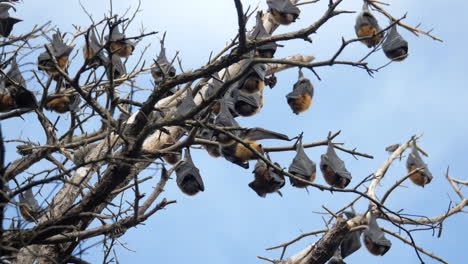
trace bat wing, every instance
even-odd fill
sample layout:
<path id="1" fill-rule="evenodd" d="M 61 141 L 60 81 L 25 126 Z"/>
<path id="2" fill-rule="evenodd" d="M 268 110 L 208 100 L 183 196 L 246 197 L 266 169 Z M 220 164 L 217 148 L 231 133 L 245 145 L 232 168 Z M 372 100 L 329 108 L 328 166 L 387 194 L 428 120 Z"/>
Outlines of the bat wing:
<path id="1" fill-rule="evenodd" d="M 381 230 L 377 223 L 375 215 L 371 215 L 368 225 L 368 229 L 364 230 L 363 232 L 364 236 L 368 238 L 373 243 L 381 247 L 383 247 L 388 248 L 382 254 L 382 255 L 386 253 L 391 246 L 391 241 L 385 238 L 384 232 Z"/>
<path id="2" fill-rule="evenodd" d="M 255 64 L 252 68 L 253 71 L 258 75 L 260 79 L 264 80 L 266 73 L 266 64 Z"/>
<path id="3" fill-rule="evenodd" d="M 42 209 L 39 205 L 32 192 L 32 189 L 28 189 L 23 193 L 20 194 L 19 199 L 20 203 L 23 203 L 29 206 L 32 210 L 32 211 L 37 212 L 41 211 Z"/>
<path id="4" fill-rule="evenodd" d="M 344 258 L 352 254 L 361 248 L 362 244 L 360 238 L 362 231 L 361 229 L 360 231 L 356 231 L 346 234 L 340 246 L 341 250 L 341 256 Z M 345 211 L 344 214 L 345 214 L 347 219 L 351 219 L 357 215 L 353 212 L 349 211 Z"/>
<path id="5" fill-rule="evenodd" d="M 115 55 L 113 55 L 111 59 L 112 63 L 112 67 L 114 74 L 114 79 L 118 78 L 125 74 L 126 74 L 126 70 L 125 65 L 124 65 L 119 57 Z M 110 62 L 109 61 L 107 67 L 106 65 L 107 71 L 107 75 L 109 80 L 110 80 L 112 75 L 111 74 L 110 68 L 111 68 Z"/>
<path id="6" fill-rule="evenodd" d="M 250 39 L 254 39 L 270 37 L 272 35 L 268 33 L 267 32 L 263 26 L 263 22 L 262 18 L 263 14 L 262 12 L 258 12 L 256 18 L 256 24 L 254 28 L 254 29 L 249 36 Z M 265 50 L 272 50 L 276 51 L 277 47 L 276 43 L 272 42 L 270 42 L 259 47 L 256 49 Z"/>
<path id="7" fill-rule="evenodd" d="M 303 78 L 299 78 L 297 82 L 295 83 L 293 87 L 293 91 L 289 93 L 286 97 L 288 98 L 286 99 L 297 99 L 304 95 L 305 94 L 310 94 L 311 97 L 313 97 L 314 89 L 312 84 L 309 79 L 305 78 L 301 77 Z"/>
<path id="8" fill-rule="evenodd" d="M 239 125 L 237 121 L 234 118 L 228 105 L 230 103 L 227 98 L 224 98 L 220 100 L 220 112 L 216 118 L 215 121 L 215 125 L 225 127 L 238 127 Z"/>
<path id="9" fill-rule="evenodd" d="M 174 114 L 174 116 L 181 116 L 186 114 L 196 107 L 192 94 L 192 90 L 190 88 L 188 89 L 187 89 L 185 98 L 177 108 Z"/>
<path id="10" fill-rule="evenodd" d="M 24 78 L 19 70 L 16 60 L 16 58 L 14 57 L 11 62 L 11 66 L 8 72 L 7 71 L 7 76 L 17 84 L 24 88 L 26 88 L 26 83 Z"/>
<path id="11" fill-rule="evenodd" d="M 267 4 L 269 8 L 278 10 L 279 12 L 297 15 L 297 17 L 300 13 L 300 9 L 295 6 L 288 0 L 267 0 Z"/>
<path id="12" fill-rule="evenodd" d="M 279 133 L 273 131 L 258 127 L 254 127 L 256 128 L 251 128 L 241 132 L 241 137 L 245 139 L 257 140 L 266 139 L 274 139 L 287 140 L 289 141 L 290 139 L 287 135 Z"/>
<path id="13" fill-rule="evenodd" d="M 194 164 L 188 151 L 186 149 L 185 154 L 185 159 L 179 166 L 176 170 L 176 175 L 177 179 L 176 180 L 177 184 L 185 193 L 192 195 L 196 194 L 199 191 L 204 191 L 204 184 L 198 168 Z M 194 192 L 187 193 L 187 189 L 184 190 L 184 188 L 189 188 Z"/>
<path id="14" fill-rule="evenodd" d="M 64 43 L 59 31 L 57 33 L 53 34 L 53 38 L 52 45 L 54 53 L 54 56 L 59 57 L 64 56 L 69 56 L 73 49 L 72 47 L 68 46 Z"/>
<path id="15" fill-rule="evenodd" d="M 382 45 L 383 50 L 387 57 L 391 58 L 391 53 L 397 51 L 395 50 L 400 50 L 404 53 L 399 56 L 404 56 L 407 54 L 408 50 L 408 42 L 398 33 L 396 25 L 393 25 L 390 30 L 385 40 Z"/>
<path id="16" fill-rule="evenodd" d="M 325 154 L 321 155 L 321 162 L 320 166 L 326 165 L 327 166 L 331 168 L 334 172 L 342 177 L 346 178 L 350 180 L 351 180 L 352 177 L 350 173 L 346 168 L 344 163 L 337 155 L 331 142 L 329 142 L 328 145 L 327 151 Z"/>
<path id="17" fill-rule="evenodd" d="M 296 146 L 296 155 L 293 160 L 289 167 L 288 172 L 298 174 L 306 177 L 307 179 L 311 175 L 316 172 L 316 165 L 306 154 L 302 145 L 302 139 L 299 139 Z"/>
<path id="18" fill-rule="evenodd" d="M 13 28 L 14 24 L 18 23 L 18 22 L 22 21 L 21 19 L 11 18 L 13 17 L 8 17 L 4 19 L 0 19 L 0 35 L 4 37 L 8 37 L 10 34 Z"/>
<path id="19" fill-rule="evenodd" d="M 260 107 L 261 105 L 261 97 L 259 93 L 254 93 L 249 95 L 239 92 L 237 97 L 236 99 L 236 103 L 240 102 L 245 103 L 254 107 Z"/>
<path id="20" fill-rule="evenodd" d="M 106 41 L 111 40 L 109 41 L 114 41 L 121 40 L 125 38 L 125 35 L 122 33 L 120 31 L 118 27 L 119 26 L 115 26 L 112 30 L 112 31 L 109 38 L 109 35 L 105 36 Z"/>
<path id="21" fill-rule="evenodd" d="M 381 29 L 376 18 L 374 16 L 368 9 L 363 9 L 363 11 L 359 13 L 356 19 L 355 30 L 357 35 L 358 33 L 358 32 L 363 26 L 370 25 L 376 29 L 378 33 Z"/>
<path id="22" fill-rule="evenodd" d="M 419 152 L 417 149 L 416 144 L 417 143 L 413 142 L 412 149 L 411 153 L 408 156 L 408 158 L 406 162 L 407 169 L 410 170 L 415 166 L 416 168 L 420 168 L 422 169 L 422 173 L 427 177 L 428 177 L 429 183 L 433 178 L 432 174 L 429 170 L 427 164 L 426 165 L 419 154 Z"/>
<path id="23" fill-rule="evenodd" d="M 224 82 L 222 80 L 219 76 L 219 75 L 217 72 L 212 75 L 211 82 L 208 83 L 208 88 L 206 93 L 206 97 L 209 97 L 213 95 L 220 89 Z"/>

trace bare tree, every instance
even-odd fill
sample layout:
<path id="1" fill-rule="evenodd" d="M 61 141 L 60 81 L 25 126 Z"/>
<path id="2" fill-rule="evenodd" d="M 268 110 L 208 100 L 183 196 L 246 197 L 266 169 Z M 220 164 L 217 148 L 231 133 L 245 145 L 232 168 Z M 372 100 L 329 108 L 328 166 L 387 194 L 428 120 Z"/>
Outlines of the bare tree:
<path id="1" fill-rule="evenodd" d="M 180 56 L 168 57 L 165 51 L 165 33 L 143 30 L 137 36 L 126 35 L 141 7 L 123 14 L 114 14 L 112 10 L 99 20 L 94 20 L 89 11 L 83 9 L 93 23 L 85 28 L 75 26 L 75 32 L 62 32 L 48 23 L 34 28 L 27 34 L 14 36 L 4 31 L 0 89 L 2 120 L 29 115 L 36 116 L 35 125 L 46 136 L 43 142 L 35 142 L 20 138 L 3 138 L 0 146 L 1 192 L 0 215 L 3 225 L 0 231 L 1 261 L 8 263 L 88 263 L 72 253 L 78 246 L 91 238 L 100 238 L 105 250 L 103 263 L 117 262 L 113 248 L 118 238 L 159 211 L 176 202 L 160 197 L 167 182 L 173 177 L 183 193 L 193 195 L 205 190 L 202 176 L 191 158 L 196 149 L 203 148 L 214 157 L 221 157 L 240 166 L 239 170 L 248 169 L 251 161 L 255 161 L 254 178 L 249 187 L 261 197 L 280 191 L 288 177 L 293 187 L 352 194 L 357 196 L 337 212 L 324 207 L 328 218 L 325 228 L 304 234 L 290 241 L 268 249 L 283 249 L 277 260 L 259 257 L 274 263 L 338 263 L 361 247 L 361 236 L 371 254 L 383 256 L 392 245 L 386 237 L 393 237 L 413 247 L 421 264 L 425 255 L 443 263 L 448 262 L 417 245 L 408 226 L 442 232 L 442 224 L 448 217 L 461 212 L 468 203 L 459 186 L 468 184 L 446 174 L 447 179 L 461 200 L 436 217 L 414 217 L 388 207 L 385 202 L 395 189 L 409 179 L 416 185 L 423 186 L 431 182 L 432 176 L 420 153 L 427 155 L 416 143 L 421 136 L 409 135 L 406 142 L 389 147 L 390 157 L 370 176 L 349 187 L 352 176 L 339 156 L 345 153 L 357 157 L 374 158 L 370 155 L 333 142 L 341 132 L 329 133 L 327 137 L 317 142 L 302 142 L 303 135 L 286 135 L 262 128 L 243 128 L 235 118 L 239 116 L 252 116 L 263 107 L 263 86 L 274 87 L 278 81 L 274 74 L 290 68 L 299 68 L 299 77 L 287 99 L 292 111 L 297 114 L 308 110 L 313 100 L 314 88 L 304 72 L 309 71 L 320 80 L 317 68 L 338 65 L 357 68 L 366 72 L 371 76 L 393 62 L 404 60 L 408 53 L 408 42 L 397 32 L 402 30 L 442 41 L 427 30 L 405 24 L 405 17 L 395 17 L 385 10 L 386 4 L 379 1 L 367 0 L 356 15 L 356 38 L 342 41 L 335 53 L 325 60 L 316 61 L 314 57 L 299 54 L 281 58 L 274 57 L 277 47 L 296 39 L 312 42 L 312 35 L 335 17 L 357 12 L 340 9 L 341 0 L 330 0 L 322 15 L 303 29 L 280 34 L 273 34 L 278 27 L 293 23 L 301 14 L 301 6 L 314 4 L 320 1 L 268 0 L 268 10 L 258 10 L 252 7 L 245 8 L 240 0 L 234 0 L 238 21 L 238 34 L 204 65 L 197 69 L 185 70 Z M 410 148 L 406 165 L 409 173 L 387 189 L 384 197 L 377 197 L 375 191 L 391 164 Z M 324 234 L 317 242 L 285 259 L 287 247 L 306 236 Z M 140 185 L 153 177 L 141 177 L 142 172 L 155 169 L 159 172 L 152 193 L 145 195 L 140 192 Z M 349 46 L 364 44 L 371 49 L 358 60 L 345 59 L 343 53 Z M 160 35 L 160 54 L 155 58 L 146 53 L 146 38 L 156 34 Z M 269 157 L 272 152 L 297 151 L 292 164 L 277 164 Z M 16 62 L 24 59 L 37 64 L 37 69 L 32 70 L 33 78 L 24 80 Z M 4 162 L 3 142 L 15 145 L 22 158 Z M 317 163 L 310 160 L 304 149 L 327 145 L 327 151 Z M 21 8 L 15 1 L 4 1 L 0 23 L 4 27 L 13 25 L 7 12 L 11 4 Z M 384 52 L 390 61 L 382 66 L 369 65 L 368 58 L 378 52 Z M 352 207 L 359 199 L 369 201 L 369 210 L 362 212 L 353 212 Z M 135 80 L 145 73 L 151 73 L 155 84 L 150 88 Z M 290 141 L 277 146 L 264 146 L 256 141 L 264 139 Z M 314 183 L 318 167 L 329 186 Z M 391 223 L 395 228 L 391 230 L 379 227 L 377 220 Z M 135 64 L 126 63 L 129 56 L 138 57 Z M 249 30 L 246 25 L 249 19 L 255 21 L 255 26 Z M 123 193 L 134 198 L 129 202 L 123 200 Z M 33 83 L 43 91 L 30 91 Z M 384 25 L 377 17 L 385 18 L 390 22 Z"/>

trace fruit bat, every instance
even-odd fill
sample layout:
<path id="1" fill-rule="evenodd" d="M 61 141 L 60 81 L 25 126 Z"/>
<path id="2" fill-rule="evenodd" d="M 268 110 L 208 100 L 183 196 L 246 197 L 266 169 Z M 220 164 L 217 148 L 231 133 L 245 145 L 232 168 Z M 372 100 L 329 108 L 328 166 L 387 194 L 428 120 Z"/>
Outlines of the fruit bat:
<path id="1" fill-rule="evenodd" d="M 350 173 L 345 167 L 344 163 L 337 155 L 334 149 L 333 144 L 329 140 L 328 145 L 327 152 L 321 156 L 320 168 L 323 175 L 327 183 L 333 187 L 341 188 L 345 188 L 350 182 L 352 177 Z"/>
<path id="2" fill-rule="evenodd" d="M 188 88 L 186 91 L 186 93 L 185 97 L 177 108 L 175 112 L 174 111 L 174 116 L 180 116 L 188 114 L 190 111 L 196 107 L 192 93 L 192 89 Z"/>
<path id="3" fill-rule="evenodd" d="M 396 24 L 395 26 L 394 24 L 390 29 L 385 40 L 384 41 L 382 45 L 383 50 L 386 56 L 390 59 L 394 61 L 401 61 L 405 59 L 408 55 L 408 42 L 398 33 Z"/>
<path id="4" fill-rule="evenodd" d="M 314 93 L 314 88 L 309 79 L 305 78 L 301 70 L 299 70 L 299 76 L 298 80 L 293 87 L 293 91 L 289 93 L 286 97 L 289 105 L 293 112 L 293 113 L 298 114 L 307 110 L 311 106 Z"/>
<path id="5" fill-rule="evenodd" d="M 289 167 L 288 172 L 298 177 L 311 182 L 315 181 L 316 173 L 316 163 L 309 159 L 309 158 L 305 152 L 302 143 L 302 138 L 301 136 L 296 144 L 296 155 L 293 160 Z M 308 184 L 299 181 L 293 178 L 290 178 L 290 182 L 292 186 L 299 188 L 304 188 L 308 186 Z"/>
<path id="6" fill-rule="evenodd" d="M 124 34 L 119 31 L 118 26 L 115 26 L 112 30 L 110 37 L 108 36 L 110 35 L 105 36 L 105 40 L 110 42 L 110 51 L 111 53 L 123 58 L 129 57 L 133 52 L 135 48 L 135 43 L 127 39 L 126 38 Z"/>
<path id="7" fill-rule="evenodd" d="M 83 48 L 83 54 L 85 61 L 87 58 L 88 62 L 88 65 L 94 68 L 98 67 L 99 66 L 105 65 L 109 62 L 107 58 L 104 54 L 103 47 L 97 38 L 95 33 L 93 29 L 90 29 L 87 37 L 87 41 L 84 47 Z"/>
<path id="8" fill-rule="evenodd" d="M 358 15 L 356 20 L 355 29 L 356 34 L 359 38 L 368 37 L 370 38 L 361 41 L 365 44 L 370 48 L 374 47 L 380 43 L 384 36 L 384 33 L 376 34 L 381 31 L 381 29 L 376 18 L 375 19 L 374 15 L 370 12 L 367 1 L 363 5 L 362 11 Z"/>
<path id="9" fill-rule="evenodd" d="M 204 147 L 210 156 L 214 157 L 216 158 L 221 157 L 221 149 L 219 145 L 215 145 L 206 144 Z M 210 140 L 210 142 L 213 138 L 214 132 L 212 129 L 207 128 L 203 128 L 199 130 L 198 133 L 197 137 L 201 139 Z"/>
<path id="10" fill-rule="evenodd" d="M 112 55 L 111 58 L 111 63 L 109 60 L 105 66 L 106 68 L 106 74 L 108 78 L 108 80 L 111 80 L 112 79 L 111 70 L 110 70 L 112 67 L 113 71 L 113 79 L 117 79 L 121 77 L 126 74 L 126 70 L 125 66 L 122 62 L 120 58 L 118 56 Z M 112 66 L 111 64 L 112 61 Z"/>
<path id="11" fill-rule="evenodd" d="M 362 231 L 363 230 L 360 230 L 356 231 L 347 233 L 341 243 L 340 248 L 341 258 L 345 258 L 361 248 L 361 243 L 360 238 Z M 343 213 L 347 216 L 346 217 L 348 220 L 353 218 L 357 215 L 352 211 L 346 211 Z"/>
<path id="12" fill-rule="evenodd" d="M 69 111 L 77 112 L 79 108 L 79 105 L 81 101 L 80 95 L 76 94 L 71 94 L 66 91 L 65 91 L 61 93 L 55 93 L 47 96 L 46 100 L 45 109 L 52 111 L 54 111 L 61 114 L 65 113 Z"/>
<path id="13" fill-rule="evenodd" d="M 16 11 L 16 10 L 13 6 L 6 4 L 0 4 L 0 35 L 4 37 L 8 37 L 10 34 L 13 28 L 14 24 L 23 21 L 20 19 L 10 17 L 8 10 L 11 8 Z"/>
<path id="14" fill-rule="evenodd" d="M 271 34 L 267 33 L 263 25 L 263 21 L 262 18 L 263 14 L 261 11 L 257 13 L 256 20 L 256 24 L 253 31 L 250 33 L 249 38 L 254 40 L 257 39 L 262 38 L 266 38 L 271 36 Z M 256 56 L 263 58 L 273 58 L 275 53 L 277 49 L 277 46 L 275 42 L 272 42 L 265 44 L 256 48 Z"/>
<path id="15" fill-rule="evenodd" d="M 290 140 L 287 135 L 268 130 L 261 128 L 257 127 L 244 130 L 238 131 L 238 136 L 247 144 L 251 147 L 257 150 L 258 152 L 263 153 L 263 149 L 261 144 L 256 140 L 269 139 Z M 238 142 L 234 142 L 228 145 L 223 145 L 221 148 L 223 156 L 228 160 L 244 168 L 248 168 L 248 161 L 252 160 L 257 158 L 255 153 L 242 144 Z"/>
<path id="16" fill-rule="evenodd" d="M 380 229 L 377 223 L 375 215 L 371 213 L 367 229 L 363 231 L 363 237 L 364 243 L 369 252 L 377 256 L 382 256 L 390 249 L 391 245 L 391 241 L 385 238 L 384 232 Z"/>
<path id="17" fill-rule="evenodd" d="M 31 222 L 34 222 L 38 220 L 44 211 L 39 205 L 32 192 L 32 189 L 28 189 L 24 192 L 19 195 L 20 208 L 20 212 L 25 221 Z"/>
<path id="18" fill-rule="evenodd" d="M 152 76 L 155 81 L 156 85 L 157 84 L 163 79 L 169 77 L 174 77 L 176 74 L 176 70 L 171 64 L 168 60 L 166 56 L 165 48 L 163 44 L 161 44 L 161 48 L 160 53 L 155 62 L 154 68 L 151 71 Z"/>
<path id="19" fill-rule="evenodd" d="M 227 98 L 224 98 L 220 100 L 220 109 L 219 113 L 216 117 L 214 123 L 214 125 L 221 127 L 239 127 L 238 123 L 234 118 L 231 112 L 228 107 L 228 105 Z M 230 144 L 234 142 L 234 140 L 232 139 L 227 135 L 217 131 L 214 131 L 214 136 L 219 143 L 224 144 Z M 235 130 L 234 132 L 233 130 L 234 134 L 236 134 Z"/>
<path id="20" fill-rule="evenodd" d="M 205 93 L 205 98 L 208 98 L 214 95 L 224 83 L 219 76 L 219 75 L 217 72 L 212 75 L 211 82 L 208 83 L 207 89 Z M 218 112 L 219 114 L 219 110 L 218 108 Z M 217 114 L 216 112 L 215 114 Z"/>
<path id="21" fill-rule="evenodd" d="M 253 189 L 260 197 L 265 197 L 269 193 L 277 192 L 281 195 L 279 191 L 285 184 L 285 180 L 283 175 L 276 172 L 273 168 L 268 166 L 264 161 L 259 159 L 256 164 L 253 173 L 255 178 L 250 184 L 249 182 L 249 187 Z M 279 166 L 276 162 L 275 164 Z"/>
<path id="22" fill-rule="evenodd" d="M 238 88 L 243 92 L 247 94 L 251 94 L 262 91 L 265 85 L 264 81 L 266 72 L 266 65 L 264 64 L 256 64 L 252 66 L 252 68 L 246 73 L 246 77 L 242 79 L 241 84 Z M 241 68 L 241 70 L 248 65 L 249 65 L 250 59 L 246 60 Z"/>
<path id="23" fill-rule="evenodd" d="M 432 181 L 433 177 L 431 173 L 428 169 L 428 165 L 424 163 L 419 153 L 415 142 L 413 140 L 411 153 L 410 153 L 406 162 L 406 166 L 409 174 L 412 170 L 421 169 L 421 171 L 416 173 L 411 176 L 410 175 L 410 180 L 416 185 L 424 187 L 424 186 Z"/>
<path id="24" fill-rule="evenodd" d="M 263 106 L 263 96 L 262 92 L 259 92 L 251 94 L 245 94 L 236 89 L 234 91 L 236 95 L 235 94 L 235 99 L 234 108 L 237 113 L 242 116 L 246 117 L 251 116 L 259 112 L 260 110 Z"/>
<path id="25" fill-rule="evenodd" d="M 73 49 L 72 47 L 68 46 L 64 43 L 59 30 L 53 36 L 52 43 L 46 44 L 49 48 L 52 54 L 55 58 L 58 64 L 57 66 L 62 69 L 66 68 L 68 60 L 68 56 L 69 56 Z M 59 74 L 55 67 L 52 59 L 47 50 L 40 54 L 38 58 L 38 70 L 46 70 L 47 74 L 55 79 L 59 76 Z"/>
<path id="26" fill-rule="evenodd" d="M 181 158 L 182 154 L 181 150 L 180 150 L 170 153 L 165 153 L 161 155 L 164 160 L 169 164 L 173 165 L 177 163 Z M 162 146 L 162 149 L 167 148 L 175 144 L 176 143 L 175 139 L 171 136 L 170 135 L 168 142 Z"/>
<path id="27" fill-rule="evenodd" d="M 293 5 L 290 1 L 291 0 L 267 0 L 267 4 L 269 8 L 269 10 L 273 17 L 276 23 L 284 25 L 288 25 L 295 21 L 298 17 L 300 13 L 300 9 Z"/>
<path id="28" fill-rule="evenodd" d="M 340 253 L 339 249 L 338 249 L 336 250 L 335 251 L 333 257 L 329 260 L 328 264 L 345 264 L 347 263 L 343 261 L 343 258 Z"/>
<path id="29" fill-rule="evenodd" d="M 0 79 L 0 112 L 6 112 L 14 109 L 21 108 L 36 108 L 37 104 L 36 99 L 32 92 L 26 89 L 26 83 L 24 79 L 19 70 L 15 57 L 13 57 L 11 61 L 11 66 L 9 70 L 4 77 Z"/>
<path id="30" fill-rule="evenodd" d="M 184 194 L 191 195 L 191 196 L 196 194 L 200 191 L 204 191 L 204 184 L 198 169 L 194 164 L 191 158 L 188 148 L 185 152 L 185 156 L 182 162 L 176 169 L 176 177 L 177 177 L 176 181 L 178 186 Z"/>

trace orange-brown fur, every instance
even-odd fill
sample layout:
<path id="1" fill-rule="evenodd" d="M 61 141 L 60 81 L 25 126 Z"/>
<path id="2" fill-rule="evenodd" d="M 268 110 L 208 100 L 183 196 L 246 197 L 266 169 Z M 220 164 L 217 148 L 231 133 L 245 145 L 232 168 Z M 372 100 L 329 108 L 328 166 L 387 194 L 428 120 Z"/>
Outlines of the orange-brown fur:
<path id="1" fill-rule="evenodd" d="M 173 165 L 177 163 L 180 159 L 180 154 L 163 154 L 165 155 L 161 157 L 168 163 L 168 164 Z"/>
<path id="2" fill-rule="evenodd" d="M 423 187 L 427 184 L 429 180 L 428 177 L 421 172 L 418 172 L 410 176 L 410 180 L 415 184 Z M 414 165 L 409 168 L 408 170 L 408 174 L 409 173 L 417 169 L 419 169 Z"/>
<path id="3" fill-rule="evenodd" d="M 296 99 L 288 99 L 288 103 L 295 114 L 298 114 L 305 111 L 311 106 L 312 102 L 312 97 L 309 93 L 305 93 L 298 98 Z"/>
<path id="4" fill-rule="evenodd" d="M 69 111 L 70 98 L 67 96 L 60 96 L 62 97 L 57 97 L 50 100 L 46 103 L 45 107 L 46 109 L 55 111 L 55 112 L 63 114 Z"/>
<path id="5" fill-rule="evenodd" d="M 250 75 L 245 81 L 241 89 L 241 91 L 245 92 L 246 94 L 250 94 L 258 92 L 263 90 L 265 84 L 263 80 L 256 75 L 254 74 L 255 75 Z"/>
<path id="6" fill-rule="evenodd" d="M 209 155 L 213 157 L 217 158 L 221 156 L 221 152 L 219 146 L 210 145 L 206 145 L 205 148 Z"/>
<path id="7" fill-rule="evenodd" d="M 212 112 L 214 115 L 218 115 L 220 111 L 220 102 L 217 102 L 213 104 L 212 107 Z"/>
<path id="8" fill-rule="evenodd" d="M 83 55 L 84 59 L 92 59 L 94 55 L 95 54 L 93 48 L 92 50 L 91 46 L 85 47 L 87 46 L 83 47 Z"/>
<path id="9" fill-rule="evenodd" d="M 243 145 L 239 143 L 237 143 L 235 151 L 234 156 L 243 161 L 251 160 L 256 158 L 256 155 L 249 149 Z M 261 144 L 257 142 L 252 140 L 246 139 L 245 142 L 255 149 L 260 152 L 262 151 L 262 146 Z"/>
<path id="10" fill-rule="evenodd" d="M 367 248 L 370 253 L 376 256 L 381 256 L 385 254 L 388 249 L 388 248 L 384 246 L 380 246 L 375 243 L 374 243 L 366 236 L 364 236 L 364 240 L 366 248 Z"/>
<path id="11" fill-rule="evenodd" d="M 5 112 L 9 111 L 13 108 L 14 104 L 14 102 L 13 98 L 9 95 L 0 95 L 0 112 Z"/>
<path id="12" fill-rule="evenodd" d="M 29 206 L 24 204 L 23 203 L 20 207 L 20 213 L 24 220 L 25 220 L 29 222 L 35 222 L 36 220 L 36 219 Z"/>
<path id="13" fill-rule="evenodd" d="M 275 9 L 271 9 L 271 12 L 274 19 L 276 23 L 284 25 L 288 25 L 295 21 L 296 19 L 296 17 L 292 14 L 282 13 Z"/>
<path id="14" fill-rule="evenodd" d="M 378 33 L 377 29 L 371 25 L 364 25 L 359 29 L 357 33 L 358 37 L 362 38 L 363 37 L 368 37 L 375 36 L 371 38 L 363 40 L 361 41 L 365 44 L 370 48 L 375 46 L 379 44 L 383 38 L 384 37 L 383 33 L 376 35 L 374 34 Z"/>
<path id="15" fill-rule="evenodd" d="M 112 41 L 110 44 L 110 48 L 111 52 L 116 54 L 117 56 L 125 58 L 130 56 L 131 55 L 133 51 L 133 47 L 129 44 L 122 42 L 116 41 Z"/>
<path id="16" fill-rule="evenodd" d="M 321 167 L 321 171 L 323 175 L 325 180 L 330 186 L 340 188 L 344 188 L 349 184 L 349 180 L 335 173 L 330 167 L 325 165 L 326 166 Z"/>
<path id="17" fill-rule="evenodd" d="M 308 186 L 308 184 L 297 180 L 290 177 L 291 185 L 297 188 L 304 188 Z M 316 173 L 314 172 L 306 179 L 305 180 L 312 182 L 314 181 L 316 177 Z M 292 173 L 292 174 L 301 178 L 302 178 L 302 176 L 295 174 L 297 173 Z"/>
<path id="18" fill-rule="evenodd" d="M 39 68 L 46 70 L 47 74 L 52 77 L 54 77 L 54 78 L 59 76 L 58 71 L 56 70 L 54 66 L 39 66 Z M 56 58 L 58 67 L 62 69 L 65 69 L 67 65 L 68 60 L 68 56 L 61 56 Z"/>

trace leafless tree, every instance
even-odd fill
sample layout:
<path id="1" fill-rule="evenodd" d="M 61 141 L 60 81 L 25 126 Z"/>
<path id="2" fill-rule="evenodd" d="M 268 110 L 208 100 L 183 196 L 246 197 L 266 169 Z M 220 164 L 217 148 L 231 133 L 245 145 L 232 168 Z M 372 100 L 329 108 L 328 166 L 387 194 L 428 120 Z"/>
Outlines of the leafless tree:
<path id="1" fill-rule="evenodd" d="M 34 28 L 27 34 L 6 36 L 1 42 L 2 49 L 1 111 L 0 120 L 30 115 L 37 117 L 35 127 L 42 128 L 46 141 L 34 142 L 24 139 L 0 138 L 1 203 L 0 256 L 3 263 L 88 263 L 71 253 L 85 240 L 100 237 L 106 246 L 104 264 L 115 260 L 107 260 L 118 237 L 176 201 L 160 197 L 172 174 L 183 192 L 192 195 L 204 190 L 203 181 L 189 155 L 189 149 L 204 148 L 214 156 L 220 156 L 247 169 L 251 160 L 257 160 L 252 188 L 261 196 L 278 191 L 289 177 L 296 187 L 333 191 L 338 195 L 344 192 L 356 194 L 356 198 L 336 212 L 324 207 L 329 217 L 326 228 L 304 234 L 290 241 L 268 249 L 283 249 L 278 260 L 259 257 L 274 263 L 324 263 L 331 260 L 341 264 L 345 241 L 363 234 L 370 249 L 374 233 L 380 230 L 414 248 L 420 261 L 426 255 L 443 263 L 448 262 L 420 247 L 413 238 L 408 226 L 441 231 L 444 220 L 462 210 L 468 203 L 459 187 L 468 183 L 446 176 L 460 200 L 438 216 L 414 218 L 386 206 L 385 201 L 400 184 L 409 179 L 421 186 L 430 182 L 430 174 L 419 153 L 426 153 L 415 142 L 421 137 L 408 135 L 408 141 L 389 148 L 391 155 L 371 176 L 350 188 L 345 168 L 334 149 L 355 156 L 374 158 L 368 154 L 332 142 L 341 132 L 331 133 L 324 140 L 302 144 L 302 135 L 284 135 L 258 128 L 242 128 L 231 115 L 254 115 L 262 106 L 262 85 L 273 87 L 276 83 L 275 73 L 294 67 L 312 72 L 319 79 L 316 69 L 325 66 L 343 65 L 361 69 L 372 75 L 386 66 L 374 67 L 366 61 L 373 54 L 382 50 L 392 61 L 405 59 L 404 45 L 390 50 L 395 38 L 402 37 L 394 29 L 405 30 L 440 41 L 431 31 L 405 24 L 405 17 L 395 17 L 386 11 L 386 3 L 373 0 L 364 1 L 369 10 L 358 13 L 366 23 L 355 26 L 358 37 L 343 41 L 337 51 L 328 60 L 316 61 L 313 56 L 295 55 L 284 58 L 272 58 L 276 46 L 294 39 L 309 41 L 321 27 L 338 16 L 356 12 L 338 9 L 343 0 L 330 0 L 324 13 L 306 28 L 281 34 L 273 34 L 281 24 L 293 23 L 302 5 L 312 5 L 320 1 L 269 1 L 269 10 L 246 9 L 240 0 L 234 0 L 238 19 L 238 34 L 201 68 L 183 71 L 180 57 L 167 58 L 164 52 L 164 34 L 147 30 L 136 36 L 126 36 L 125 31 L 132 23 L 140 7 L 133 14 L 109 14 L 98 21 L 85 28 L 75 27 L 76 32 L 61 32 L 48 23 Z M 314 183 L 315 167 L 307 176 L 291 169 L 287 170 L 270 160 L 268 153 L 297 150 L 329 145 L 319 166 L 331 187 Z M 407 175 L 390 187 L 382 198 L 376 197 L 375 190 L 391 164 L 403 155 L 408 148 L 412 148 Z M 297 85 L 297 97 L 291 96 L 290 106 L 297 113 L 307 110 L 313 97 L 313 88 L 307 87 L 307 79 L 299 78 Z M 287 247 L 307 235 L 323 234 L 320 240 L 285 259 Z M 32 71 L 34 78 L 25 81 L 14 72 L 17 57 L 38 64 L 38 69 Z M 349 45 L 361 45 L 360 41 L 372 48 L 359 60 L 342 60 L 342 53 Z M 138 186 L 152 177 L 142 178 L 140 173 L 154 168 L 160 172 L 152 193 L 143 196 Z M 156 59 L 146 53 L 145 38 L 155 34 L 161 34 L 161 53 Z M 4 142 L 15 145 L 22 157 L 16 160 L 4 160 Z M 263 146 L 254 141 L 262 138 L 272 138 L 296 142 L 280 146 Z M 369 201 L 369 210 L 343 216 L 359 199 Z M 134 79 L 150 71 L 154 79 L 154 87 L 142 87 Z M 372 23 L 372 12 L 392 21 L 382 28 Z M 127 59 L 135 48 L 142 51 L 135 65 L 127 64 Z M 391 223 L 396 229 L 375 228 L 375 218 Z M 37 100 L 26 96 L 32 83 L 38 84 L 43 91 L 33 91 Z M 118 199 L 123 193 L 132 193 L 134 198 L 130 204 Z M 371 253 L 384 255 L 389 246 L 384 244 Z M 254 29 L 246 29 L 247 19 L 258 19 Z M 143 100 L 134 100 L 136 92 L 148 95 Z M 1 1 L 20 8 L 16 1 Z M 36 164 L 41 164 L 48 169 L 33 169 Z M 10 217 L 7 211 L 20 213 Z M 90 228 L 92 222 L 101 224 Z M 0 23 L 5 23 L 2 15 Z"/>

